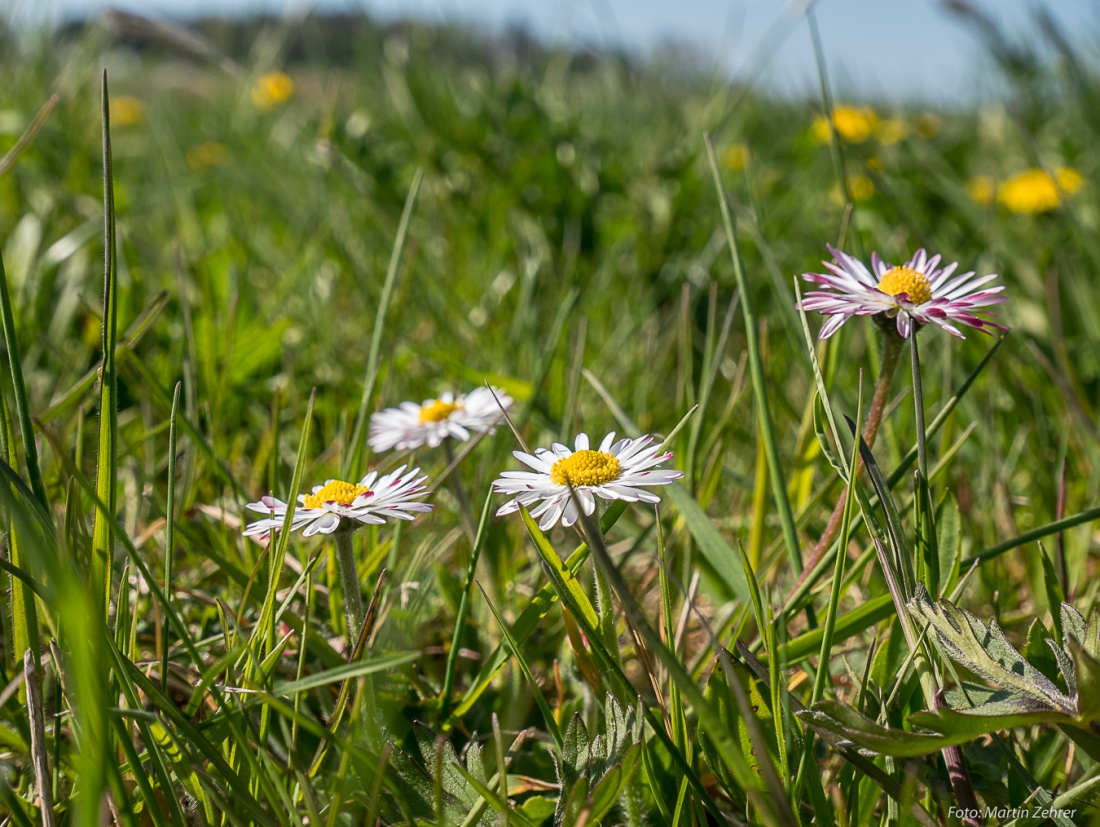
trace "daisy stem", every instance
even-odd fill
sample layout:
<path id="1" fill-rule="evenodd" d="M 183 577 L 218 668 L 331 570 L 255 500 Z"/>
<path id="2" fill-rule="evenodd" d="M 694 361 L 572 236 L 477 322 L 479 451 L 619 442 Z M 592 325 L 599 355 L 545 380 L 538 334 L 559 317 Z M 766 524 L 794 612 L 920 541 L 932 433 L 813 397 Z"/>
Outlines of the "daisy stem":
<path id="1" fill-rule="evenodd" d="M 903 340 L 897 335 L 891 332 L 884 333 L 880 370 L 863 433 L 863 440 L 869 447 L 873 447 L 887 406 L 891 384 L 900 360 Z M 805 567 L 803 576 L 799 582 L 811 573 L 835 540 L 841 527 L 847 488 L 841 495 L 826 527 Z M 855 474 L 858 476 L 862 468 L 862 461 L 857 459 Z"/>
<path id="2" fill-rule="evenodd" d="M 916 434 L 918 458 L 918 467 L 921 478 L 927 483 L 928 477 L 925 416 L 918 345 L 917 344 L 917 331 L 915 325 L 910 336 L 910 342 L 912 377 L 915 412 Z"/>
<path id="3" fill-rule="evenodd" d="M 353 646 L 363 622 L 363 610 L 358 572 L 354 554 L 353 531 L 338 529 L 334 534 L 337 561 L 343 588 L 343 600 L 349 645 Z"/>

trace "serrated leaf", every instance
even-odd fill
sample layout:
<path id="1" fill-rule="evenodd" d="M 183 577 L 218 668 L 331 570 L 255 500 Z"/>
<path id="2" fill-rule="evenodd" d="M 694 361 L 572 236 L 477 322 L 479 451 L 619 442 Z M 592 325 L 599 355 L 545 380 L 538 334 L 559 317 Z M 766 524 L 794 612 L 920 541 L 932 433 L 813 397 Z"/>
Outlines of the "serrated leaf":
<path id="1" fill-rule="evenodd" d="M 1018 697 L 1031 699 L 1037 705 L 1072 716 L 1076 713 L 1076 700 L 1063 694 L 1056 685 L 1021 657 L 1010 645 L 995 620 L 987 627 L 976 617 L 944 600 L 932 603 L 923 589 L 918 589 L 918 594 L 906 605 L 916 620 L 929 624 L 934 632 L 933 638 L 947 656 L 989 681 L 1002 687 Z"/>

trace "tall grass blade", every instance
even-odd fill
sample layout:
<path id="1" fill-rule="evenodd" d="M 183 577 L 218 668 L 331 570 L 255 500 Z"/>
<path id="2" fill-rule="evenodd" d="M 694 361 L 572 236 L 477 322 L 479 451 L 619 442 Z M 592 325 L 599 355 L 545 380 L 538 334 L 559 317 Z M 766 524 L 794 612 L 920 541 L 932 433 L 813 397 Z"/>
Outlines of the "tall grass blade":
<path id="1" fill-rule="evenodd" d="M 418 169 L 412 180 L 399 223 L 380 296 L 375 318 L 362 394 L 351 438 L 341 469 L 341 478 L 348 478 L 354 471 L 362 466 L 368 416 L 378 374 L 386 317 L 392 297 L 407 237 L 410 220 L 424 174 L 422 169 Z"/>
<path id="2" fill-rule="evenodd" d="M 115 514 L 118 446 L 116 353 L 117 303 L 117 274 L 114 188 L 110 128 L 110 106 L 107 73 L 105 68 L 102 75 L 102 146 L 104 182 L 104 292 L 102 338 L 102 362 L 100 378 L 99 420 L 96 491 L 98 499 L 106 506 L 106 516 L 97 508 L 93 524 L 91 582 L 93 588 L 100 590 L 104 616 L 108 613 L 112 589 L 112 533 L 107 517 Z"/>
<path id="3" fill-rule="evenodd" d="M 773 420 L 768 400 L 767 387 L 757 334 L 757 322 L 736 238 L 734 219 L 722 181 L 716 156 L 710 140 L 706 135 L 706 149 L 718 198 L 727 240 L 738 288 L 745 325 L 746 345 L 758 419 L 764 441 L 775 502 L 787 552 L 794 572 L 800 575 L 803 565 L 794 518 L 787 492 L 787 480 L 781 465 Z"/>

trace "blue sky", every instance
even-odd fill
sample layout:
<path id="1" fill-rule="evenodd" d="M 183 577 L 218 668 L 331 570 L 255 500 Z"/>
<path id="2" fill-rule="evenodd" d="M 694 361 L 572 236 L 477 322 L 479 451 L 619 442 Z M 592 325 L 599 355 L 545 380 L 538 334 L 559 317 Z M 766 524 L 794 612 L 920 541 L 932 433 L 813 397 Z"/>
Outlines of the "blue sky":
<path id="1" fill-rule="evenodd" d="M 815 60 L 807 25 L 798 13 L 799 0 L 504 0 L 322 0 L 316 6 L 335 10 L 360 8 L 384 18 L 408 16 L 439 20 L 456 20 L 491 29 L 520 22 L 545 39 L 564 44 L 614 42 L 644 53 L 667 41 L 695 46 L 720 70 L 737 76 L 762 69 L 762 83 L 790 94 L 813 93 L 816 88 Z M 994 89 L 988 68 L 975 37 L 942 9 L 939 0 L 821 0 L 815 6 L 833 84 L 840 92 L 887 98 L 907 97 L 936 102 L 959 102 L 984 96 Z M 143 13 L 185 16 L 200 13 L 246 13 L 250 11 L 299 11 L 308 4 L 297 0 L 14 0 L 17 7 L 54 17 L 98 12 L 109 5 Z M 1047 6 L 1070 34 L 1094 44 L 1100 29 L 1100 5 L 1090 0 L 1047 0 Z M 994 12 L 1007 31 L 1026 34 L 1031 28 L 1029 10 L 1042 0 L 973 0 L 977 5 Z"/>

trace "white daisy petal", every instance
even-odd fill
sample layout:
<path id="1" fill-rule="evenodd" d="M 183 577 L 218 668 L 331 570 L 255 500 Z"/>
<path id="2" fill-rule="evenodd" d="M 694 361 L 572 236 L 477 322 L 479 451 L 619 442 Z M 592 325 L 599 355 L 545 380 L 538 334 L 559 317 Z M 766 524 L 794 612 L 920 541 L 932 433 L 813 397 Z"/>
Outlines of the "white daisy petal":
<path id="1" fill-rule="evenodd" d="M 596 512 L 597 499 L 658 502 L 659 497 L 644 487 L 668 484 L 684 476 L 681 471 L 655 468 L 673 457 L 670 452 L 662 452 L 652 436 L 615 441 L 615 433 L 609 433 L 601 440 L 597 450 L 591 450 L 592 442 L 586 434 L 578 434 L 574 440 L 575 449 L 571 450 L 563 444 L 555 443 L 551 450 L 539 449 L 534 455 L 516 451 L 514 456 L 534 471 L 504 471 L 493 484 L 494 490 L 515 497 L 495 512 L 500 516 L 516 512 L 521 505 L 531 509 L 531 515 L 544 531 L 559 523 L 568 527 L 576 522 L 581 512 L 592 514 Z M 574 501 L 567 485 L 572 485 L 577 496 Z"/>
<path id="2" fill-rule="evenodd" d="M 432 505 L 418 501 L 427 494 L 426 477 L 419 477 L 419 467 L 406 472 L 406 466 L 402 466 L 378 479 L 377 471 L 366 474 L 358 485 L 338 480 L 330 480 L 323 486 L 312 487 L 310 495 L 302 495 L 295 510 L 291 527 L 292 532 L 301 529 L 305 538 L 319 533 L 330 534 L 342 526 L 353 528 L 360 524 L 380 525 L 391 519 L 411 520 L 418 514 L 431 511 Z M 286 504 L 266 496 L 258 503 L 249 504 L 250 510 L 271 515 L 268 519 L 256 521 L 245 528 L 244 535 L 264 540 L 270 532 L 282 530 L 287 508 Z"/>
<path id="3" fill-rule="evenodd" d="M 883 314 L 893 322 L 899 335 L 907 339 L 920 324 L 935 323 L 954 335 L 963 336 L 956 324 L 987 332 L 989 328 L 1004 329 L 987 318 L 988 311 L 978 309 L 1006 300 L 1003 296 L 993 296 L 1004 287 L 998 286 L 978 290 L 998 277 L 993 274 L 976 277 L 974 270 L 955 276 L 958 264 L 953 262 L 940 269 L 940 254 L 930 255 L 921 248 L 903 265 L 891 266 L 873 253 L 871 271 L 856 258 L 829 247 L 835 263 L 823 262 L 828 273 L 803 273 L 803 280 L 826 288 L 808 292 L 802 297 L 801 308 L 807 311 L 815 310 L 828 317 L 818 334 L 821 339 L 830 338 L 850 317 Z"/>
<path id="4" fill-rule="evenodd" d="M 438 447 L 447 437 L 466 442 L 472 433 L 491 432 L 502 418 L 501 407 L 508 410 L 513 404 L 513 398 L 501 389 L 483 387 L 475 389 L 468 394 L 455 394 L 449 391 L 419 404 L 407 401 L 396 407 L 377 412 L 371 416 L 369 446 L 376 452 L 394 449 L 411 450 L 426 444 L 430 447 Z"/>

